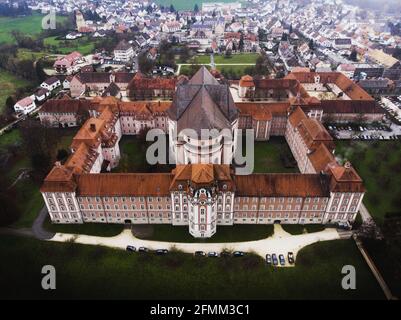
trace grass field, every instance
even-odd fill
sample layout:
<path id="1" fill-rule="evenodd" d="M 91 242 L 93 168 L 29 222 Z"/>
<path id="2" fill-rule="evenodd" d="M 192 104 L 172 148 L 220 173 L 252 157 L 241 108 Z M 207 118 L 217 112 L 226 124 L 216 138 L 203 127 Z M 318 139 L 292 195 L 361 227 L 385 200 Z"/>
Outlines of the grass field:
<path id="1" fill-rule="evenodd" d="M 2 135 L 0 137 L 0 151 L 6 151 L 8 147 L 14 145 L 18 146 L 22 142 L 21 137 L 19 130 L 13 130 L 9 132 L 6 132 Z"/>
<path id="2" fill-rule="evenodd" d="M 19 181 L 12 189 L 15 193 L 17 207 L 20 214 L 19 220 L 14 223 L 13 227 L 30 227 L 40 210 L 44 204 L 42 196 L 39 191 L 40 184 L 33 182 L 30 178 L 26 178 Z M 6 152 L 9 147 L 13 145 L 17 147 L 17 151 L 16 153 L 3 169 L 1 168 L 9 184 L 11 184 L 19 175 L 22 171 L 31 169 L 31 161 L 22 148 L 18 148 L 22 141 L 20 133 L 18 129 L 13 129 L 12 131 L 0 136 L 0 152 L 2 153 Z M 62 129 L 59 143 L 55 148 L 53 157 L 55 157 L 57 150 L 63 148 L 67 149 L 77 129 L 70 128 L 72 129 Z M 51 129 L 55 131 L 60 129 Z"/>
<path id="3" fill-rule="evenodd" d="M 114 168 L 111 172 L 170 172 L 175 166 L 163 165 L 149 165 L 146 159 L 146 155 L 147 145 L 137 137 L 135 136 L 124 135 L 120 141 L 119 146 L 120 146 L 121 158 L 118 167 Z"/>
<path id="4" fill-rule="evenodd" d="M 336 141 L 336 154 L 341 156 L 346 159 L 350 160 L 357 171 L 364 181 L 365 186 L 367 190 L 364 201 L 371 214 L 378 224 L 382 224 L 385 213 L 395 212 L 399 212 L 401 204 L 401 173 L 400 169 L 401 165 L 401 143 L 398 141 L 389 142 L 389 141 L 364 142 L 354 141 Z"/>
<path id="5" fill-rule="evenodd" d="M 269 141 L 256 141 L 254 148 L 254 173 L 285 173 L 298 172 L 297 166 L 291 167 L 285 167 L 281 158 L 281 156 L 286 156 L 292 159 L 293 158 L 290 150 L 284 138 L 282 137 L 271 137 Z"/>
<path id="6" fill-rule="evenodd" d="M 68 54 L 74 51 L 77 51 L 84 55 L 92 53 L 94 49 L 94 40 L 90 39 L 86 37 L 74 40 L 57 40 L 56 37 L 49 37 L 44 39 L 44 44 L 52 49 L 50 51 L 58 52 L 62 54 Z"/>
<path id="7" fill-rule="evenodd" d="M 45 15 L 35 13 L 29 16 L 15 18 L 7 17 L 0 17 L 0 43 L 14 43 L 14 40 L 10 33 L 14 30 L 20 31 L 26 35 L 30 36 L 34 36 L 38 34 L 42 31 L 42 19 Z M 59 16 L 55 19 L 59 22 L 64 21 L 66 17 Z"/>
<path id="8" fill-rule="evenodd" d="M 243 53 L 241 54 L 232 54 L 230 58 L 225 57 L 227 56 L 221 55 L 214 55 L 214 60 L 215 64 L 255 64 L 258 57 L 260 55 L 256 53 Z M 192 59 L 189 63 L 195 62 L 201 64 L 209 64 L 210 62 L 210 55 L 199 55 L 192 58 Z"/>
<path id="9" fill-rule="evenodd" d="M 273 225 L 245 225 L 223 226 L 218 226 L 216 234 L 212 238 L 204 239 L 195 238 L 189 234 L 188 226 L 154 225 L 151 228 L 153 232 L 151 235 L 143 237 L 143 239 L 160 241 L 183 242 L 197 242 L 206 243 L 229 242 L 235 242 L 256 240 L 265 239 L 273 234 Z"/>
<path id="10" fill-rule="evenodd" d="M 49 231 L 57 233 L 73 233 L 97 236 L 109 237 L 114 236 L 120 234 L 123 230 L 124 226 L 120 224 L 97 224 L 93 223 L 77 224 L 72 225 L 70 224 L 52 224 L 47 216 L 44 224 L 44 228 Z"/>
<path id="11" fill-rule="evenodd" d="M 49 55 L 48 53 L 42 51 L 38 52 L 35 52 L 28 49 L 20 48 L 17 53 L 17 58 L 20 60 L 30 60 L 28 59 L 34 60 L 38 60 L 38 59 L 43 57 Z"/>
<path id="12" fill-rule="evenodd" d="M 4 110 L 7 97 L 12 95 L 16 93 L 14 92 L 19 88 L 25 87 L 29 85 L 29 81 L 19 78 L 18 78 L 10 73 L 1 69 L 0 70 L 0 112 L 1 114 Z"/>
<path id="13" fill-rule="evenodd" d="M 96 298 L 115 299 L 121 298 L 138 299 L 297 299 L 363 299 L 383 298 L 381 291 L 351 240 L 343 240 L 318 243 L 301 250 L 296 268 L 274 269 L 266 266 L 261 258 L 250 255 L 243 258 L 211 259 L 207 258 L 201 259 L 187 254 L 170 252 L 167 256 L 157 256 L 151 253 L 142 255 L 95 246 L 87 246 L 70 243 L 61 244 L 8 236 L 0 236 L 0 274 L 0 299 L 30 298 L 41 299 L 69 298 L 82 299 Z M 57 269 L 57 290 L 41 290 L 40 283 L 42 278 L 41 269 L 45 265 L 52 265 Z M 347 264 L 356 267 L 357 289 L 345 291 L 341 287 L 341 267 Z"/>

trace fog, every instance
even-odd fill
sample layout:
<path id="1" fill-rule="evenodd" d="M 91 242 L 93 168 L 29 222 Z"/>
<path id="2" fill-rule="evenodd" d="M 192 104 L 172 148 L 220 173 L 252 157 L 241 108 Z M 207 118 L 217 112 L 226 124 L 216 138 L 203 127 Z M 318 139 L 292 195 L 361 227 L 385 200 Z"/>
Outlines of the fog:
<path id="1" fill-rule="evenodd" d="M 390 13 L 397 13 L 401 14 L 401 1 L 399 0 L 345 0 L 345 3 L 358 6 L 362 9 L 371 9 L 379 11 L 382 11 Z"/>

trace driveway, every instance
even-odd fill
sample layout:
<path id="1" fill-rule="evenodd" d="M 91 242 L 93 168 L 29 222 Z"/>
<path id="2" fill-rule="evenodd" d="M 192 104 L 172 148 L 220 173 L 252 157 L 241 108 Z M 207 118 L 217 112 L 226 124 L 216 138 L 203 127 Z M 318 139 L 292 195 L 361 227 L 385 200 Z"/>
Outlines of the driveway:
<path id="1" fill-rule="evenodd" d="M 199 251 L 212 252 L 210 251 L 220 252 L 224 250 L 235 250 L 247 252 L 253 252 L 264 258 L 267 253 L 283 254 L 286 258 L 288 252 L 293 252 L 295 256 L 304 247 L 319 241 L 337 240 L 341 237 L 335 228 L 327 228 L 323 231 L 298 235 L 292 235 L 284 231 L 280 225 L 274 225 L 274 232 L 273 236 L 260 240 L 255 241 L 220 243 L 191 243 L 169 242 L 146 240 L 139 239 L 133 236 L 131 230 L 126 229 L 119 235 L 112 237 L 102 237 L 77 234 L 56 233 L 49 241 L 63 242 L 68 241 L 73 241 L 76 243 L 91 245 L 98 245 L 125 250 L 127 245 L 131 245 L 137 248 L 143 246 L 151 250 L 162 249 L 170 249 L 174 248 L 187 253 L 192 253 Z"/>

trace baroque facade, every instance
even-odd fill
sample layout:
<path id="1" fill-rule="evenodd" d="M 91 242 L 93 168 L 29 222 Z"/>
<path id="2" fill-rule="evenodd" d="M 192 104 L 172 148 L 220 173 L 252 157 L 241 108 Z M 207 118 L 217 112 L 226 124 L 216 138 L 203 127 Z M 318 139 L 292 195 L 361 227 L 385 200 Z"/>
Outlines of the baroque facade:
<path id="1" fill-rule="evenodd" d="M 218 225 L 286 223 L 299 224 L 310 223 L 327 224 L 354 221 L 361 205 L 365 190 L 361 179 L 350 163 L 339 164 L 333 154 L 335 145 L 332 138 L 321 123 L 323 112 L 310 112 L 317 109 L 322 100 L 312 96 L 317 91 L 325 93 L 322 98 L 332 97 L 333 101 L 353 101 L 351 90 L 356 91 L 360 98 L 369 101 L 366 92 L 359 88 L 347 89 L 347 100 L 340 93 L 340 86 L 330 86 L 331 80 L 321 85 L 316 81 L 318 74 L 304 75 L 300 82 L 294 75 L 269 87 L 258 89 L 265 100 L 252 101 L 242 90 L 235 98 L 236 85 L 219 82 L 203 67 L 190 79 L 185 79 L 176 85 L 173 101 L 121 101 L 114 97 L 97 97 L 87 102 L 70 102 L 82 100 L 66 100 L 56 103 L 48 101 L 38 115 L 54 126 L 62 113 L 79 114 L 79 109 L 85 109 L 91 116 L 82 126 L 73 140 L 71 147 L 72 154 L 64 164 L 57 163 L 45 179 L 41 191 L 51 219 L 53 223 L 116 223 L 188 225 L 190 234 L 196 237 L 210 237 L 218 231 Z M 236 145 L 235 138 L 226 143 L 224 138 L 218 135 L 210 140 L 178 133 L 189 128 L 198 133 L 203 129 L 227 130 L 232 133 L 237 129 L 253 129 L 255 140 L 269 141 L 270 136 L 284 136 L 297 162 L 300 173 L 284 174 L 280 173 L 237 175 L 230 161 Z M 135 135 L 147 128 L 158 128 L 169 135 L 170 147 L 177 164 L 171 173 L 106 173 L 117 166 L 120 156 L 118 143 L 122 135 Z M 364 108 L 355 95 L 356 106 L 352 106 L 351 111 Z M 312 79 L 314 86 L 303 85 L 308 79 Z M 367 114 L 375 111 L 368 106 Z M 341 112 L 346 112 L 348 107 L 342 107 Z"/>

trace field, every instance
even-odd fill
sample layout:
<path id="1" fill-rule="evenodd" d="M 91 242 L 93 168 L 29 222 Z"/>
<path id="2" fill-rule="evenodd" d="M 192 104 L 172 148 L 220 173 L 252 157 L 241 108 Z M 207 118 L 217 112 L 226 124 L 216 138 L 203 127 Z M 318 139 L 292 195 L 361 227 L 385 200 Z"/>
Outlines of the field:
<path id="1" fill-rule="evenodd" d="M 255 64 L 259 54 L 255 53 L 244 53 L 240 54 L 232 54 L 229 58 L 223 55 L 214 55 L 214 60 L 215 64 Z M 210 55 L 199 55 L 192 58 L 188 63 L 209 64 L 210 62 Z"/>
<path id="2" fill-rule="evenodd" d="M 29 81 L 19 78 L 6 71 L 0 69 L 0 112 L 1 114 L 4 110 L 7 97 L 13 95 L 18 88 L 22 88 L 27 86 L 29 85 Z"/>
<path id="3" fill-rule="evenodd" d="M 364 181 L 365 186 L 367 190 L 364 200 L 364 202 L 373 217 L 378 224 L 382 223 L 386 213 L 396 212 L 400 212 L 401 200 L 401 186 L 399 182 L 401 181 L 401 143 L 397 141 L 391 142 L 378 142 L 336 141 L 336 154 L 341 156 L 346 159 L 350 160 L 357 171 Z"/>
<path id="4" fill-rule="evenodd" d="M 57 40 L 56 37 L 49 37 L 44 39 L 44 44 L 50 47 L 52 52 L 63 54 L 68 54 L 74 51 L 77 51 L 84 55 L 92 53 L 94 49 L 94 40 L 90 39 L 87 37 L 83 37 L 79 39 L 73 40 Z"/>
<path id="5" fill-rule="evenodd" d="M 166 256 L 157 256 L 150 253 L 144 255 L 94 246 L 87 246 L 70 243 L 59 244 L 9 236 L 0 236 L 0 274 L 0 299 L 22 298 L 49 299 L 61 298 L 82 299 L 98 298 L 113 299 L 251 299 L 363 299 L 383 298 L 381 291 L 351 239 L 317 243 L 302 250 L 298 257 L 298 265 L 294 268 L 274 269 L 266 266 L 261 258 L 251 255 L 241 258 L 200 259 L 187 254 L 171 252 Z M 42 275 L 40 271 L 44 265 L 53 265 L 57 272 L 57 290 L 41 290 L 40 285 Z M 341 287 L 341 268 L 345 265 L 353 265 L 356 269 L 357 289 L 345 291 Z"/>
<path id="6" fill-rule="evenodd" d="M 42 196 L 39 191 L 39 184 L 34 182 L 29 178 L 25 178 L 19 181 L 13 188 L 15 194 L 17 206 L 20 216 L 19 220 L 14 223 L 13 227 L 30 227 L 44 204 Z M 0 153 L 7 153 L 9 148 L 14 147 L 17 151 L 2 170 L 5 174 L 5 177 L 9 184 L 13 183 L 17 178 L 21 172 L 31 170 L 31 163 L 30 159 L 24 151 L 19 147 L 22 142 L 21 136 L 18 129 L 15 129 L 10 132 L 6 133 L 0 137 Z M 54 153 L 56 153 L 58 149 L 69 147 L 71 140 L 77 129 L 64 129 L 59 131 L 60 137 L 60 142 L 55 148 Z"/>
<path id="7" fill-rule="evenodd" d="M 0 17 L 0 43 L 14 43 L 14 40 L 10 33 L 14 30 L 20 31 L 26 35 L 34 36 L 38 34 L 42 31 L 42 18 L 46 15 L 38 14 L 40 13 L 35 13 L 30 16 L 20 17 L 16 18 L 6 17 Z M 66 17 L 56 17 L 57 21 L 63 21 Z"/>
<path id="8" fill-rule="evenodd" d="M 20 60 L 29 60 L 29 59 L 33 60 L 37 60 L 45 56 L 49 55 L 50 54 L 42 51 L 38 52 L 37 52 L 29 50 L 30 49 L 19 48 L 17 54 L 17 58 Z"/>
<path id="9" fill-rule="evenodd" d="M 166 7 L 168 7 L 172 4 L 176 10 L 193 10 L 196 3 L 198 5 L 200 11 L 202 7 L 201 5 L 202 3 L 215 2 L 235 2 L 232 0 L 221 0 L 217 1 L 213 0 L 188 0 L 190 1 L 184 0 L 156 0 L 155 2 Z"/>

